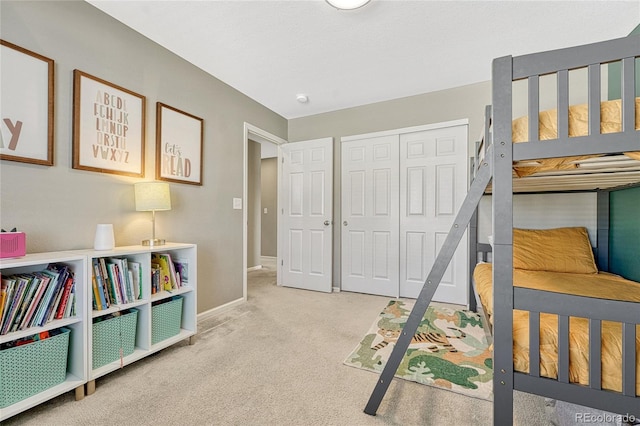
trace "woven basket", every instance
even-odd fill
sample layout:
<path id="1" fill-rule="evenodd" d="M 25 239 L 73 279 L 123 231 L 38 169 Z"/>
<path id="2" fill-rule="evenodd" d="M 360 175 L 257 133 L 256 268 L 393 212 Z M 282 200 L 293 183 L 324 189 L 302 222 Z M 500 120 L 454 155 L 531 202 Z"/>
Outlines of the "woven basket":
<path id="1" fill-rule="evenodd" d="M 132 308 L 131 311 L 123 315 L 99 322 L 93 323 L 92 334 L 92 363 L 93 369 L 96 369 L 133 353 L 135 348 L 135 342 L 138 310 Z"/>
<path id="2" fill-rule="evenodd" d="M 0 351 L 0 408 L 3 408 L 46 390 L 65 381 L 66 377 L 70 329 L 63 328 L 61 334 L 42 340 Z"/>
<path id="3" fill-rule="evenodd" d="M 152 345 L 179 334 L 181 329 L 182 308 L 183 300 L 182 296 L 176 296 L 167 302 L 152 306 Z"/>

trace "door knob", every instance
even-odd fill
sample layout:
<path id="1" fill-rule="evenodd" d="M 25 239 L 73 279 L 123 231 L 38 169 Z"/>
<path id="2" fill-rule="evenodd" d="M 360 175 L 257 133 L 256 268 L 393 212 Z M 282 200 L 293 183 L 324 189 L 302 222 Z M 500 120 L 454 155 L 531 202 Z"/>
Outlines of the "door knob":
<path id="1" fill-rule="evenodd" d="M 324 222 L 324 226 L 328 226 L 332 223 L 328 220 L 325 220 Z"/>
<path id="2" fill-rule="evenodd" d="M 343 224 L 344 226 L 348 226 L 348 222 L 346 221 L 344 221 Z"/>

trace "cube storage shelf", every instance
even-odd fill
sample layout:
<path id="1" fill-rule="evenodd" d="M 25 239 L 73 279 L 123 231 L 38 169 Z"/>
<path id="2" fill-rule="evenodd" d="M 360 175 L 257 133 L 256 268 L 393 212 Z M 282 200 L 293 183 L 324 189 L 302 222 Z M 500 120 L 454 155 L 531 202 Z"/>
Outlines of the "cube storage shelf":
<path id="1" fill-rule="evenodd" d="M 0 271 L 5 275 L 42 270 L 50 263 L 62 263 L 70 266 L 76 277 L 76 317 L 53 321 L 42 327 L 36 327 L 0 336 L 0 344 L 45 331 L 65 327 L 70 329 L 65 381 L 41 391 L 0 409 L 0 421 L 15 415 L 56 396 L 75 389 L 77 400 L 84 396 L 84 385 L 87 384 L 87 394 L 93 393 L 96 379 L 156 352 L 195 335 L 197 330 L 197 248 L 195 244 L 169 243 L 161 246 L 137 246 L 118 247 L 106 251 L 80 250 L 32 254 L 21 258 L 0 260 Z M 127 304 L 113 305 L 103 311 L 92 310 L 92 259 L 102 257 L 119 257 L 140 263 L 142 268 L 142 292 L 139 299 Z M 189 270 L 189 285 L 171 292 L 165 291 L 151 294 L 151 253 L 166 253 L 187 263 Z M 95 327 L 94 318 L 133 309 L 137 312 L 119 324 L 127 335 L 121 344 L 118 338 L 113 344 L 116 348 L 102 341 L 104 333 Z M 167 314 L 162 315 L 158 318 L 152 303 L 171 299 L 179 295 L 181 299 L 179 314 L 175 307 Z M 172 331 L 155 334 L 152 329 L 170 317 Z M 103 352 L 119 351 L 122 344 L 123 356 L 103 355 Z M 4 392 L 3 388 L 7 383 L 4 377 L 0 375 L 0 393 Z M 94 332 L 98 340 L 94 353 Z M 3 367 L 8 362 L 0 358 Z M 160 335 L 163 339 L 156 339 L 153 335 Z M 131 321 L 135 315 L 135 324 Z M 129 317 L 125 315 L 118 318 Z"/>
<path id="2" fill-rule="evenodd" d="M 57 370 L 49 375 L 41 372 L 24 372 L 23 383 L 17 385 L 11 375 L 0 374 L 1 399 L 6 402 L 0 410 L 0 421 L 12 416 L 66 392 L 75 390 L 77 399 L 84 397 L 84 384 L 88 379 L 87 358 L 87 307 L 86 303 L 87 257 L 79 253 L 66 252 L 28 254 L 22 258 L 0 259 L 0 270 L 3 276 L 40 271 L 44 269 L 52 262 L 67 265 L 74 274 L 75 280 L 76 315 L 71 318 L 54 320 L 41 327 L 32 327 L 0 336 L 0 343 L 5 343 L 43 332 L 65 327 L 69 332 L 48 339 L 2 351 L 16 351 L 0 355 L 0 370 L 20 368 L 32 368 L 26 366 L 16 367 L 17 360 L 26 356 L 35 360 L 34 368 L 40 362 L 51 363 L 52 368 Z"/>
<path id="3" fill-rule="evenodd" d="M 126 258 L 128 262 L 136 262 L 141 264 L 142 286 L 142 291 L 139 299 L 133 302 L 119 305 L 111 305 L 107 310 L 91 310 L 92 318 L 103 316 L 108 314 L 133 308 L 137 310 L 137 319 L 135 329 L 135 336 L 133 352 L 129 348 L 123 356 L 105 364 L 95 367 L 91 365 L 88 372 L 88 380 L 87 393 L 91 395 L 95 386 L 95 379 L 136 361 L 180 341 L 195 335 L 197 323 L 196 313 L 197 305 L 196 293 L 197 285 L 197 247 L 193 244 L 169 243 L 159 246 L 135 246 L 117 247 L 112 250 L 86 251 L 88 265 L 93 265 L 93 259 L 106 258 Z M 151 257 L 153 253 L 169 253 L 173 259 L 181 259 L 188 264 L 189 272 L 189 285 L 171 292 L 165 291 L 151 294 Z M 152 302 L 166 300 L 179 294 L 183 299 L 183 307 L 179 321 L 177 334 L 170 338 L 157 343 L 152 340 L 153 318 Z M 91 308 L 93 294 L 88 292 L 86 302 Z M 89 359 L 94 359 L 93 352 L 93 345 L 89 345 L 88 351 Z M 88 341 L 93 343 L 93 327 L 90 327 Z M 91 272 L 88 272 L 88 282 L 91 282 Z"/>

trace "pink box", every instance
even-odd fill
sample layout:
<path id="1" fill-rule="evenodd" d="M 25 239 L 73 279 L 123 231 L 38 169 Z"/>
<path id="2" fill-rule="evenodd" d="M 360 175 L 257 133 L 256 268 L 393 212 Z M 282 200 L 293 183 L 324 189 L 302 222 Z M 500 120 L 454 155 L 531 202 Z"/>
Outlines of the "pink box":
<path id="1" fill-rule="evenodd" d="M 0 258 L 8 258 L 25 256 L 26 252 L 26 234 L 23 232 L 0 232 Z"/>

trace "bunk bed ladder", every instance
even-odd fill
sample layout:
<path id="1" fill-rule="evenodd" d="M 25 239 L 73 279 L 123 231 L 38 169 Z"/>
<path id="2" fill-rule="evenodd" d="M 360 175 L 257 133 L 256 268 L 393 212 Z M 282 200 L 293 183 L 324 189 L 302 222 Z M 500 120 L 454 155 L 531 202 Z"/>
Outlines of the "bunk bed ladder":
<path id="1" fill-rule="evenodd" d="M 493 146 L 490 146 L 471 186 L 437 257 L 400 335 L 373 391 L 364 411 L 367 414 L 374 416 L 388 388 L 429 305 L 464 233 L 467 228 L 492 177 Z"/>

